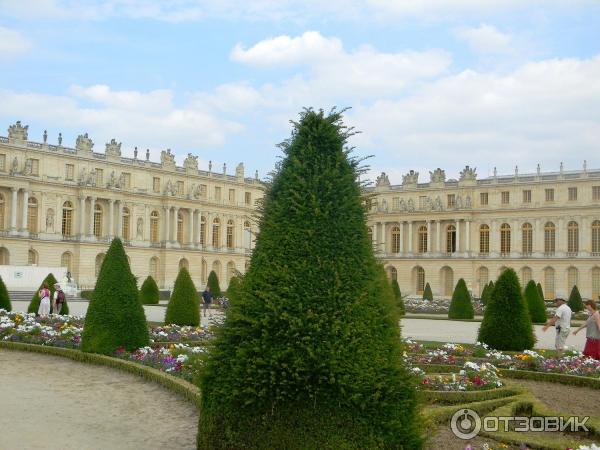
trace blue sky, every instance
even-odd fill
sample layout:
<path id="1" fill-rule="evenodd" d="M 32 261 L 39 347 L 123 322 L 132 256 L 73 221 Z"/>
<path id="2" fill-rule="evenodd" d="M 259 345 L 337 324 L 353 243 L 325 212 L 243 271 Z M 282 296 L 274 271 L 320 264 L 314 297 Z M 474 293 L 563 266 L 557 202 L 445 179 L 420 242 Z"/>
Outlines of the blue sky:
<path id="1" fill-rule="evenodd" d="M 65 144 L 73 145 L 77 135 L 88 131 L 98 152 L 113 137 L 122 142 L 125 154 L 131 154 L 134 146 L 151 149 L 155 161 L 162 149 L 172 148 L 180 163 L 188 151 L 198 155 L 203 169 L 211 159 L 216 167 L 244 162 L 248 173 L 267 174 L 280 154 L 275 145 L 289 135 L 289 123 L 305 105 L 317 108 L 350 107 L 346 121 L 363 132 L 352 140 L 359 155 L 370 155 L 371 176 L 385 170 L 393 183 L 401 183 L 401 174 L 413 168 L 421 173 L 421 181 L 429 181 L 427 171 L 441 166 L 452 179 L 464 165 L 476 166 L 480 175 L 489 175 L 496 165 L 500 173 L 512 173 L 517 163 L 521 173 L 533 170 L 539 161 L 545 170 L 556 170 L 562 160 L 566 169 L 578 169 L 587 158 L 589 167 L 600 167 L 600 2 L 588 0 L 446 0 L 294 1 L 114 0 L 108 1 L 0 0 L 0 126 L 5 129 L 17 119 L 30 125 L 30 139 L 39 141 L 45 128 L 52 143 L 62 131 Z"/>

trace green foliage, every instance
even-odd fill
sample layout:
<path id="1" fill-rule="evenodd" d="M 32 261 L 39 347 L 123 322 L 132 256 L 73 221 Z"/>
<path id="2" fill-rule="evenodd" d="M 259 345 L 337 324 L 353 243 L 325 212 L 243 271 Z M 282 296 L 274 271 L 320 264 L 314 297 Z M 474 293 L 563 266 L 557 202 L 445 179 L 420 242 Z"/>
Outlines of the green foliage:
<path id="1" fill-rule="evenodd" d="M 527 285 L 525 289 L 524 295 L 526 302 L 528 306 L 528 310 L 533 323 L 545 323 L 547 319 L 546 308 L 544 300 L 540 296 L 539 291 L 534 281 L 530 280 Z"/>
<path id="2" fill-rule="evenodd" d="M 142 304 L 159 304 L 159 295 L 160 295 L 158 287 L 155 281 L 152 276 L 148 276 L 144 281 L 140 289 L 140 300 Z"/>
<path id="3" fill-rule="evenodd" d="M 427 300 L 431 301 L 433 300 L 433 296 L 431 288 L 428 282 L 427 282 L 424 289 L 423 296 L 423 300 Z"/>
<path id="4" fill-rule="evenodd" d="M 12 309 L 11 303 L 8 292 L 6 286 L 1 277 L 0 278 L 0 309 L 4 309 L 7 311 L 11 311 Z"/>
<path id="5" fill-rule="evenodd" d="M 48 284 L 48 288 L 50 291 L 50 301 L 52 305 L 52 301 L 54 293 L 54 286 L 57 281 L 53 274 L 49 273 L 44 279 L 38 288 L 35 292 L 29 305 L 27 312 L 30 313 L 35 313 L 37 314 L 41 300 L 39 296 L 39 292 L 42 288 L 44 282 Z"/>
<path id="6" fill-rule="evenodd" d="M 316 449 L 421 448 L 420 421 L 412 378 L 403 365 L 397 310 L 392 289 L 382 266 L 377 263 L 367 234 L 366 217 L 361 198 L 358 161 L 350 158 L 344 146 L 347 136 L 339 113 L 329 115 L 309 110 L 303 113 L 289 140 L 282 145 L 285 156 L 265 194 L 257 239 L 250 267 L 234 294 L 224 325 L 219 328 L 200 381 L 202 395 L 198 447 L 204 449 Z"/>
<path id="7" fill-rule="evenodd" d="M 102 264 L 93 295 L 88 307 L 82 335 L 81 348 L 84 352 L 107 354 L 112 354 L 117 348 L 122 347 L 130 351 L 148 345 L 149 340 L 147 323 L 142 305 L 139 300 L 137 286 L 120 239 L 114 239 Z"/>
<path id="8" fill-rule="evenodd" d="M 65 299 L 63 303 L 60 311 L 60 315 L 65 315 L 63 316 L 69 315 L 70 310 L 69 308 L 66 293 L 65 295 Z"/>
<path id="9" fill-rule="evenodd" d="M 536 287 L 537 287 L 540 297 L 541 297 L 543 301 L 545 298 L 541 283 L 538 282 Z"/>
<path id="10" fill-rule="evenodd" d="M 174 286 L 173 293 L 166 310 L 165 319 L 165 324 L 171 324 L 197 326 L 200 324 L 199 306 L 199 297 L 193 282 L 187 269 L 183 266 L 180 270 Z"/>
<path id="11" fill-rule="evenodd" d="M 573 312 L 579 312 L 584 310 L 585 308 L 579 291 L 577 285 L 574 285 L 571 292 L 567 303 Z"/>
<path id="12" fill-rule="evenodd" d="M 491 281 L 489 283 L 485 285 L 481 294 L 481 303 L 486 306 L 489 302 L 493 289 L 493 285 Z"/>
<path id="13" fill-rule="evenodd" d="M 495 284 L 489 303 L 486 308 L 479 332 L 478 341 L 485 343 L 495 349 L 502 350 L 520 351 L 533 348 L 535 341 L 531 319 L 522 292 L 518 278 L 514 270 L 509 268 L 502 273 Z"/>
<path id="14" fill-rule="evenodd" d="M 215 272 L 211 271 L 208 278 L 207 282 L 207 286 L 209 287 L 212 294 L 213 298 L 217 298 L 222 296 L 222 293 L 219 285 L 219 281 L 217 276 Z"/>
<path id="15" fill-rule="evenodd" d="M 470 294 L 463 278 L 460 278 L 454 290 L 451 301 L 448 315 L 449 319 L 474 319 L 474 309 L 472 303 Z"/>
<path id="16" fill-rule="evenodd" d="M 399 286 L 399 285 L 396 279 L 393 279 L 391 283 L 392 288 L 394 295 L 394 296 L 400 317 L 405 315 L 405 307 L 404 303 Z"/>
<path id="17" fill-rule="evenodd" d="M 93 296 L 94 291 L 92 290 L 81 290 L 79 295 L 81 296 L 79 297 L 86 299 L 90 301 Z"/>

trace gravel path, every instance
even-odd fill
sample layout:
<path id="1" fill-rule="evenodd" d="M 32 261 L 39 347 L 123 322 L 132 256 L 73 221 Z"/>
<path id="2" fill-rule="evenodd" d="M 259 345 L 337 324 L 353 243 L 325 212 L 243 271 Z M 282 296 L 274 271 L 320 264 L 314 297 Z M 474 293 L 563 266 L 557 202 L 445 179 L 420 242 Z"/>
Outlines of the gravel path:
<path id="1" fill-rule="evenodd" d="M 54 356 L 0 349 L 0 449 L 133 449 L 194 449 L 198 420 L 197 410 L 191 403 L 166 390 L 157 384 L 110 368 L 89 365 Z"/>

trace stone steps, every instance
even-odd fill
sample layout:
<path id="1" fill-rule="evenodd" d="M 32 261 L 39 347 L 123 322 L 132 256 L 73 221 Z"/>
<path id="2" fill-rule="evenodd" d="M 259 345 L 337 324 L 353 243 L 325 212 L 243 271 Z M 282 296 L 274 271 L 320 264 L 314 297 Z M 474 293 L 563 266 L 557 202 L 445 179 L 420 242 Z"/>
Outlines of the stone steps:
<path id="1" fill-rule="evenodd" d="M 9 297 L 11 301 L 23 301 L 30 302 L 35 292 L 31 291 L 8 291 Z M 83 298 L 78 295 L 74 296 L 67 295 L 66 297 L 68 302 L 73 302 L 82 301 L 86 302 L 89 301 Z"/>

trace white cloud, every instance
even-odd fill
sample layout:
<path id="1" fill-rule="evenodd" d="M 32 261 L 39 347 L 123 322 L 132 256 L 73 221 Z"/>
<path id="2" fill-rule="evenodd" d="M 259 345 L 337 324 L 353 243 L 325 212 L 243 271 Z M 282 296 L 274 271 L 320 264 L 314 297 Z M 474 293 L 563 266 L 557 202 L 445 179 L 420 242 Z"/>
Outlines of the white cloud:
<path id="1" fill-rule="evenodd" d="M 485 24 L 483 24 L 478 27 L 470 28 L 461 28 L 456 31 L 457 36 L 468 44 L 471 49 L 477 53 L 484 54 L 494 54 L 509 53 L 513 51 L 513 38 L 508 34 L 502 33 L 493 26 Z"/>
<path id="2" fill-rule="evenodd" d="M 17 31 L 12 29 L 0 26 L 0 52 L 5 58 L 19 56 L 26 52 L 31 48 L 32 44 L 24 35 Z"/>

